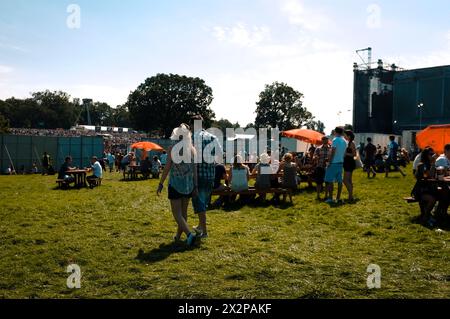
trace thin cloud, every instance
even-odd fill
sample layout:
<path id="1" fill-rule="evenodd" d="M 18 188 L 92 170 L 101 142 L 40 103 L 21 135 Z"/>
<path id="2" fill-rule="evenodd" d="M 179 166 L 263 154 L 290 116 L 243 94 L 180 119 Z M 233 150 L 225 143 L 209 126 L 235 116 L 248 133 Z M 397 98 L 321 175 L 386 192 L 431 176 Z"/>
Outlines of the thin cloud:
<path id="1" fill-rule="evenodd" d="M 0 65 L 0 74 L 7 74 L 12 73 L 14 69 L 11 67 L 4 65 Z"/>
<path id="2" fill-rule="evenodd" d="M 325 26 L 329 25 L 330 21 L 328 17 L 324 14 L 312 9 L 305 6 L 302 1 L 298 0 L 287 0 L 282 3 L 281 10 L 288 18 L 288 22 L 292 25 L 297 26 L 308 31 L 317 31 L 324 28 Z"/>
<path id="3" fill-rule="evenodd" d="M 212 33 L 215 38 L 220 42 L 225 42 L 237 45 L 243 47 L 254 47 L 267 40 L 270 38 L 270 29 L 265 26 L 258 26 L 248 27 L 242 23 L 236 23 L 234 26 L 230 27 L 217 26 L 213 28 Z"/>

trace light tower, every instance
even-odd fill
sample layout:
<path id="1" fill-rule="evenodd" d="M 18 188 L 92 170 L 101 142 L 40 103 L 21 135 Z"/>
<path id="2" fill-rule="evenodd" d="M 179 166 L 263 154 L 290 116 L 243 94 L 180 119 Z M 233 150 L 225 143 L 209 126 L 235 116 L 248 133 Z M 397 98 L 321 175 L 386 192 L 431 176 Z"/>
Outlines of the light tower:
<path id="1" fill-rule="evenodd" d="M 91 99 L 83 99 L 83 104 L 86 110 L 88 125 L 92 125 L 91 121 L 90 112 L 90 107 L 92 104 L 93 100 Z"/>

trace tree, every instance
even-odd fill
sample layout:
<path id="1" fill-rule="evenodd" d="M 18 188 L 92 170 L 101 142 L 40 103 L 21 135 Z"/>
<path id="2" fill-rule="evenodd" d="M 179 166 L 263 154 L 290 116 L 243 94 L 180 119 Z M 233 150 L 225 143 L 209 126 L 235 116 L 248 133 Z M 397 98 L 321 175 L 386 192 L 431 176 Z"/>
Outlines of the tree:
<path id="1" fill-rule="evenodd" d="M 266 86 L 264 91 L 260 93 L 258 102 L 257 103 L 255 127 L 278 127 L 281 131 L 300 128 L 310 123 L 314 118 L 310 112 L 303 106 L 302 98 L 303 94 L 295 90 L 291 87 L 284 83 L 275 82 L 272 84 Z"/>
<path id="2" fill-rule="evenodd" d="M 312 120 L 310 123 L 306 124 L 306 126 L 307 128 L 321 133 L 324 134 L 325 130 L 325 124 L 319 120 L 318 121 Z"/>
<path id="3" fill-rule="evenodd" d="M 221 119 L 218 121 L 214 121 L 212 125 L 212 127 L 214 127 L 220 129 L 223 133 L 225 137 L 226 133 L 226 129 L 228 128 L 232 128 L 235 129 L 240 128 L 240 124 L 237 122 L 234 124 L 232 124 L 229 120 L 225 119 Z"/>
<path id="4" fill-rule="evenodd" d="M 135 129 L 142 130 L 147 132 L 157 130 L 164 138 L 169 138 L 173 129 L 183 123 L 189 123 L 191 116 L 201 114 L 205 121 L 203 125 L 210 126 L 215 116 L 214 112 L 209 107 L 213 99 L 212 90 L 202 79 L 170 74 L 159 74 L 153 77 L 148 78 L 133 92 L 129 96 L 126 105 L 130 113 L 131 120 Z"/>
<path id="5" fill-rule="evenodd" d="M 117 106 L 113 111 L 112 118 L 113 116 L 113 122 L 116 127 L 124 127 L 128 128 L 131 127 L 130 116 L 129 110 L 128 109 L 125 104 L 120 106 Z"/>
<path id="6" fill-rule="evenodd" d="M 114 111 L 107 103 L 101 102 L 93 102 L 89 107 L 89 112 L 92 124 L 96 126 L 115 126 L 113 115 Z M 79 122 L 87 125 L 88 121 L 86 109 L 84 104 L 79 105 L 80 111 Z"/>
<path id="7" fill-rule="evenodd" d="M 9 132 L 9 120 L 5 117 L 4 117 L 2 113 L 0 113 L 0 134 L 4 134 Z"/>
<path id="8" fill-rule="evenodd" d="M 40 118 L 41 122 L 37 123 L 38 124 L 32 122 L 32 127 L 41 127 L 49 129 L 54 129 L 58 128 L 69 129 L 74 125 L 77 118 L 77 114 L 74 105 L 70 100 L 70 95 L 64 92 L 60 91 L 51 92 L 48 90 L 45 91 L 32 93 L 32 99 L 38 106 L 35 112 L 37 112 Z"/>

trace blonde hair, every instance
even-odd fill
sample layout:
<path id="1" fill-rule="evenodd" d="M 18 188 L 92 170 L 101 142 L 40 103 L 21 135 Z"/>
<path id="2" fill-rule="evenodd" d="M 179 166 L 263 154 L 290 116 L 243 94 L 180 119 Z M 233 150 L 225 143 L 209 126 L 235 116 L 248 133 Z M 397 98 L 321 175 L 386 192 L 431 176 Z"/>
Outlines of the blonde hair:
<path id="1" fill-rule="evenodd" d="M 173 141 L 179 141 L 181 136 L 186 143 L 191 144 L 192 144 L 192 134 L 188 125 L 183 123 L 178 127 L 174 129 L 170 138 Z"/>

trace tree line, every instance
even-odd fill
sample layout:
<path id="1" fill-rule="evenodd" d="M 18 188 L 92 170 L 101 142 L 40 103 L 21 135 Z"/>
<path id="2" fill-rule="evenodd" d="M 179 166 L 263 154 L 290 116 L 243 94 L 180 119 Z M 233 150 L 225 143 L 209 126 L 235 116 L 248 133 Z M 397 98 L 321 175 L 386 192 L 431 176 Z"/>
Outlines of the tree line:
<path id="1" fill-rule="evenodd" d="M 188 123 L 191 117 L 198 114 L 202 115 L 205 121 L 204 125 L 208 127 L 212 126 L 224 130 L 228 128 L 240 128 L 239 123 L 232 123 L 225 119 L 217 120 L 214 112 L 210 107 L 213 100 L 213 92 L 203 79 L 172 74 L 158 74 L 147 79 L 130 93 L 126 103 L 114 108 L 103 102 L 93 102 L 88 104 L 90 118 L 92 125 L 98 126 L 121 127 L 128 127 L 145 132 L 151 132 L 161 137 L 169 138 L 173 128 L 184 122 Z M 76 98 L 72 99 L 68 93 L 58 91 L 52 92 L 48 91 L 32 93 L 30 98 L 24 99 L 17 99 L 13 97 L 0 102 L 0 133 L 6 133 L 9 127 L 19 128 L 68 129 L 77 124 L 88 124 L 87 104 Z M 259 128 L 264 127 L 277 127 L 282 131 L 296 128 L 305 127 L 323 132 L 325 128 L 323 123 L 316 120 L 303 104 L 303 94 L 284 83 L 275 82 L 265 86 L 256 103 L 256 118 L 254 123 L 249 123 L 247 127 Z"/>

